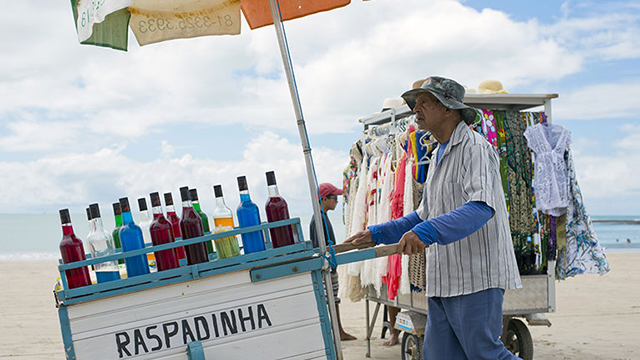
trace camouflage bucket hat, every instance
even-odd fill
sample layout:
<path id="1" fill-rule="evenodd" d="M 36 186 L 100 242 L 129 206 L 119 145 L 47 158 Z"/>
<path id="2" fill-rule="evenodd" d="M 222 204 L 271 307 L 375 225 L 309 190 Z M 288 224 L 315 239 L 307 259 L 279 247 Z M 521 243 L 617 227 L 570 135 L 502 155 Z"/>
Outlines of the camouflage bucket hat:
<path id="1" fill-rule="evenodd" d="M 428 91 L 433 95 L 447 108 L 461 111 L 462 120 L 467 124 L 471 124 L 475 121 L 476 115 L 476 109 L 468 106 L 463 103 L 465 92 L 464 87 L 452 79 L 434 76 L 430 76 L 425 80 L 421 87 L 407 91 L 401 95 L 413 112 L 416 96 L 421 93 Z"/>

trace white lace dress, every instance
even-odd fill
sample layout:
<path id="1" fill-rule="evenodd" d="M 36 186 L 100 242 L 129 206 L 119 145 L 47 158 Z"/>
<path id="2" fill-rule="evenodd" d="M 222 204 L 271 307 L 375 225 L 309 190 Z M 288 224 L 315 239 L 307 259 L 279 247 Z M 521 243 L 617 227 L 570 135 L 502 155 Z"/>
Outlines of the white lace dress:
<path id="1" fill-rule="evenodd" d="M 559 216 L 565 213 L 569 202 L 568 194 L 569 184 L 567 173 L 567 168 L 564 159 L 564 154 L 567 147 L 571 140 L 571 135 L 569 130 L 562 126 L 556 125 L 537 124 L 526 129 L 524 135 L 527 140 L 528 147 L 535 152 L 535 173 L 533 181 L 533 185 L 536 199 L 536 208 L 546 214 L 554 216 Z"/>

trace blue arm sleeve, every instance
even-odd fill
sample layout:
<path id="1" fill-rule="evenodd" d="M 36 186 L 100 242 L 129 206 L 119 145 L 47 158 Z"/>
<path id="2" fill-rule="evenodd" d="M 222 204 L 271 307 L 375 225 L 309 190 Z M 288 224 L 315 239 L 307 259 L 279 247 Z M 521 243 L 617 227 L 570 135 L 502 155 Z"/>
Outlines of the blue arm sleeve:
<path id="1" fill-rule="evenodd" d="M 435 243 L 446 245 L 455 242 L 472 234 L 485 225 L 487 221 L 493 217 L 494 210 L 485 203 L 476 201 L 466 203 L 460 207 L 442 215 L 424 221 L 419 223 L 412 229 L 427 245 Z"/>
<path id="2" fill-rule="evenodd" d="M 415 211 L 408 215 L 382 224 L 369 226 L 368 228 L 372 235 L 372 240 L 377 244 L 391 244 L 398 243 L 404 233 L 405 233 L 413 228 L 422 221 Z"/>

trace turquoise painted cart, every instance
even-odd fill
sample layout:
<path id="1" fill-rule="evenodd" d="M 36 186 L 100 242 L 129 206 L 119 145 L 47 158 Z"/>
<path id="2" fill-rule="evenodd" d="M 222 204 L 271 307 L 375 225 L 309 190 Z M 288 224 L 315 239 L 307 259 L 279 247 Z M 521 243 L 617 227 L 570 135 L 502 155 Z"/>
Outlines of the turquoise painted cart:
<path id="1" fill-rule="evenodd" d="M 68 359 L 226 359 L 230 358 L 257 359 L 336 359 L 337 355 L 323 285 L 323 273 L 329 269 L 329 260 L 341 264 L 388 255 L 396 251 L 394 246 L 340 253 L 330 260 L 331 256 L 323 256 L 307 242 L 226 259 L 216 259 L 208 262 L 75 289 L 67 289 L 65 270 L 116 260 L 254 231 L 263 231 L 269 243 L 268 228 L 290 225 L 296 228 L 299 239 L 303 239 L 300 220 L 296 218 L 222 233 L 210 234 L 200 237 L 70 264 L 58 265 L 64 289 L 55 292 L 65 352 Z M 338 252 L 348 249 L 340 244 Z"/>

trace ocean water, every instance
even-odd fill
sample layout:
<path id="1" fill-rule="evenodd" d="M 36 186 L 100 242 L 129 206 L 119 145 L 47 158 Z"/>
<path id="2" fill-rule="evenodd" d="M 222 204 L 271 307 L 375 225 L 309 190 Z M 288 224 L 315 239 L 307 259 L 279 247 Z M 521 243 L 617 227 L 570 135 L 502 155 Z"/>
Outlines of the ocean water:
<path id="1" fill-rule="evenodd" d="M 60 258 L 59 245 L 62 235 L 59 214 L 0 214 L 0 260 L 47 260 Z M 89 233 L 88 222 L 85 214 L 71 214 L 75 235 L 84 241 Z M 340 208 L 328 213 L 339 243 L 343 240 L 344 227 Z M 309 240 L 309 225 L 311 214 L 306 215 L 292 216 L 300 218 L 305 239 Z M 104 227 L 110 232 L 115 226 L 114 216 L 105 216 L 103 220 Z M 139 224 L 139 217 L 134 213 L 134 221 Z M 265 215 L 261 213 L 261 219 L 266 219 Z M 85 252 L 89 251 L 85 243 Z"/>
<path id="2" fill-rule="evenodd" d="M 60 257 L 58 247 L 62 235 L 58 214 L 0 214 L 0 260 L 23 260 L 56 259 Z M 594 222 L 594 227 L 601 246 L 612 251 L 640 251 L 640 224 L 627 224 Z M 342 220 L 341 207 L 328 213 L 334 229 L 338 244 L 344 240 L 344 226 Z M 85 214 L 71 214 L 74 229 L 76 234 L 80 239 L 84 240 L 89 231 Z M 309 222 L 312 214 L 293 216 L 300 218 L 305 239 L 309 239 Z M 640 220 L 640 216 L 592 216 L 594 220 L 610 219 L 615 220 Z M 112 230 L 115 225 L 112 215 L 102 219 L 106 230 Z M 140 221 L 134 213 L 135 222 Z"/>

